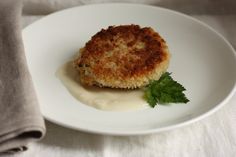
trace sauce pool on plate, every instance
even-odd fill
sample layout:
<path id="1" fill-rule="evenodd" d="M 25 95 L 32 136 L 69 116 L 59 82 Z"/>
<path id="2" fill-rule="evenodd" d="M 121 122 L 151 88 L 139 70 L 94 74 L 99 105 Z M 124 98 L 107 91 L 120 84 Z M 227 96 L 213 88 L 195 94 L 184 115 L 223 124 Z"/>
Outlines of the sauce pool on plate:
<path id="1" fill-rule="evenodd" d="M 146 108 L 149 108 L 149 106 L 146 102 L 143 97 L 143 91 L 140 89 L 131 90 L 117 89 L 106 88 L 94 87 L 83 86 L 81 83 L 80 85 L 78 73 L 74 68 L 71 61 L 62 66 L 57 70 L 56 75 L 67 89 L 73 97 L 85 104 L 90 106 L 101 110 L 112 111 L 125 111 L 138 110 Z"/>

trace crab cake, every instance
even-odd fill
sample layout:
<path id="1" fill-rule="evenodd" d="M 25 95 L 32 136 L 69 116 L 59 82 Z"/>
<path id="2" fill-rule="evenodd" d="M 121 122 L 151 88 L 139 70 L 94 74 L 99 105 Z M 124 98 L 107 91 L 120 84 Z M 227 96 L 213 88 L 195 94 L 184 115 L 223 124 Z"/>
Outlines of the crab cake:
<path id="1" fill-rule="evenodd" d="M 169 64 L 170 56 L 165 40 L 156 32 L 152 28 L 148 27 L 141 28 L 139 25 L 122 25 L 118 26 L 110 26 L 106 29 L 103 29 L 92 37 L 80 51 L 79 57 L 74 61 L 74 65 L 80 75 L 80 79 L 81 83 L 89 86 L 96 85 L 102 87 L 121 88 L 125 88 L 129 89 L 138 88 L 145 86 L 152 80 L 158 80 L 161 76 L 167 69 Z"/>

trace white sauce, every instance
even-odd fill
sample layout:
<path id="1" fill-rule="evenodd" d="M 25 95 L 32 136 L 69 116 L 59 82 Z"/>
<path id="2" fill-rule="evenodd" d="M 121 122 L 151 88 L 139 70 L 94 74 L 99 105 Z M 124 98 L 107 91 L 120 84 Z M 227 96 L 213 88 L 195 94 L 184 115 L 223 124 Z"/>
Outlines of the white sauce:
<path id="1" fill-rule="evenodd" d="M 90 87 L 84 86 L 79 83 L 78 78 L 79 77 L 76 71 L 72 66 L 72 62 L 68 62 L 57 70 L 56 75 L 61 81 L 71 94 L 77 99 L 87 105 L 94 107 L 98 109 L 112 111 L 127 111 L 140 109 L 147 108 L 149 107 L 145 100 L 143 98 L 143 92 L 141 89 L 137 90 L 130 90 L 112 89 L 108 88 Z"/>

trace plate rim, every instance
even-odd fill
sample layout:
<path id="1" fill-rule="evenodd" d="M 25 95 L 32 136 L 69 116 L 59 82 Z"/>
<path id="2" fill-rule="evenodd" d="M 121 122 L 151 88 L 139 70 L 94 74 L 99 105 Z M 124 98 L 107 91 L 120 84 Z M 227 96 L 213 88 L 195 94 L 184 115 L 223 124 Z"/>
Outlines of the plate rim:
<path id="1" fill-rule="evenodd" d="M 153 133 L 158 133 L 171 130 L 185 126 L 201 120 L 211 115 L 217 111 L 228 102 L 233 96 L 236 91 L 236 80 L 234 80 L 234 84 L 227 96 L 223 99 L 217 104 L 213 107 L 207 111 L 199 115 L 198 116 L 188 120 L 185 120 L 176 124 L 156 128 L 152 129 L 139 130 L 135 131 L 135 130 L 130 131 L 120 130 L 116 131 L 112 130 L 112 131 L 104 129 L 90 128 L 86 128 L 75 126 L 61 122 L 52 118 L 51 117 L 44 114 L 40 108 L 42 114 L 45 119 L 58 125 L 75 130 L 85 132 L 98 134 L 109 135 L 123 136 L 138 135 L 143 135 Z M 232 45 L 230 43 L 225 37 L 210 26 L 207 24 L 191 16 L 177 11 L 162 7 L 158 6 L 155 6 L 147 4 L 128 3 L 124 3 L 116 2 L 114 3 L 106 3 L 90 4 L 68 8 L 58 11 L 52 13 L 47 15 L 32 23 L 25 27 L 22 31 L 22 37 L 30 28 L 34 26 L 33 25 L 38 23 L 49 17 L 51 17 L 59 13 L 61 13 L 69 10 L 76 9 L 83 7 L 98 6 L 108 6 L 106 5 L 115 6 L 119 5 L 132 6 L 148 7 L 150 8 L 162 10 L 178 15 L 193 21 L 203 26 L 213 32 L 225 42 L 225 43 L 230 49 L 234 56 L 235 62 L 236 60 L 236 52 Z M 41 106 L 40 103 L 39 106 Z"/>

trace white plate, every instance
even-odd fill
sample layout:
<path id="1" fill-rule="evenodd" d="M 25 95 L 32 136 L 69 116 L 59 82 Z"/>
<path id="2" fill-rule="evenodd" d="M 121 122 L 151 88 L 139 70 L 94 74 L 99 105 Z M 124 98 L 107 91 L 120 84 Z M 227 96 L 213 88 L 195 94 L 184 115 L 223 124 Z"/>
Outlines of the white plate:
<path id="1" fill-rule="evenodd" d="M 143 134 L 162 131 L 171 129 L 191 123 L 205 117 L 227 102 L 235 90 L 236 70 L 236 59 L 234 51 L 232 47 L 224 38 L 208 26 L 188 16 L 169 10 L 161 8 L 143 5 L 125 4 L 100 4 L 72 8 L 52 14 L 38 21 L 24 29 L 23 36 L 28 63 L 33 79 L 41 106 L 41 110 L 46 119 L 56 123 L 67 127 L 90 132 L 118 135 L 126 135 Z M 170 67 L 168 71 L 173 73 L 172 77 L 185 86 L 187 90 L 186 94 L 190 101 L 188 104 L 176 104 L 169 106 L 158 106 L 154 109 L 147 109 L 138 111 L 124 112 L 110 112 L 97 110 L 81 103 L 73 97 L 56 77 L 55 73 L 58 68 L 72 57 L 79 48 L 81 48 L 90 37 L 102 28 L 106 28 L 110 25 L 120 25 L 122 24 L 138 24 L 142 26 L 150 26 L 160 33 L 167 42 L 172 55 Z"/>

